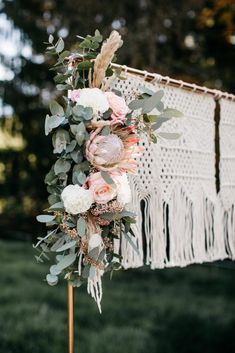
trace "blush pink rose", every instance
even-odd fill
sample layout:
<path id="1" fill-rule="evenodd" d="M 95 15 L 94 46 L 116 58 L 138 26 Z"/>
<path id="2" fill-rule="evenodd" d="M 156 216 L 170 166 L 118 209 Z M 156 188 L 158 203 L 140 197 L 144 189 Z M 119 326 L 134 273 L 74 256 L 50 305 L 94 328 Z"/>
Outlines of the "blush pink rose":
<path id="1" fill-rule="evenodd" d="M 87 183 L 89 188 L 93 193 L 94 201 L 99 204 L 105 204 L 113 199 L 117 196 L 117 191 L 115 186 L 112 186 L 106 183 L 102 176 L 100 172 L 99 172 L 92 174 L 88 179 Z"/>
<path id="2" fill-rule="evenodd" d="M 123 97 L 121 97 L 117 95 L 112 92 L 106 92 L 105 94 L 109 104 L 110 109 L 111 107 L 112 112 L 111 116 L 113 124 L 124 124 L 126 120 L 126 115 L 129 111 L 129 109 Z"/>
<path id="3" fill-rule="evenodd" d="M 80 89 L 76 89 L 74 90 L 70 90 L 68 93 L 68 98 L 72 100 L 73 102 L 77 102 L 80 96 L 81 91 Z"/>

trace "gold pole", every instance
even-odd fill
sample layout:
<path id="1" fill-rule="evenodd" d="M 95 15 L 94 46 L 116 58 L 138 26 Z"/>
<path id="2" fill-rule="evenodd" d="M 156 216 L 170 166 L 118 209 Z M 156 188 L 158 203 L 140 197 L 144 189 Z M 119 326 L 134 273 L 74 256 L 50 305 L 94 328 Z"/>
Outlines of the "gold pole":
<path id="1" fill-rule="evenodd" d="M 67 298 L 68 316 L 68 353 L 74 353 L 74 290 L 73 285 L 68 282 L 67 289 Z"/>

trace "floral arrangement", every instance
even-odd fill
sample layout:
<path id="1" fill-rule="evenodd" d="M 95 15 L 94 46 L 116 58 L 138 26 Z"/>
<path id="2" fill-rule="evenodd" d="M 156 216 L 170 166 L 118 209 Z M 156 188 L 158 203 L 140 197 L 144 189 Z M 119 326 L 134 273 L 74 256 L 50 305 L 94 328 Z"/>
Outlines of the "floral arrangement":
<path id="1" fill-rule="evenodd" d="M 127 175 L 136 172 L 138 164 L 137 160 L 143 149 L 139 144 L 140 134 L 145 133 L 153 143 L 159 137 L 176 138 L 175 134 L 167 134 L 155 132 L 167 119 L 181 115 L 178 111 L 164 107 L 162 100 L 164 91 L 153 92 L 145 87 L 141 88 L 142 92 L 128 104 L 119 91 L 109 89 L 111 81 L 116 78 L 123 79 L 119 70 L 114 71 L 111 64 L 117 50 L 123 44 L 120 35 L 114 30 L 105 42 L 97 29 L 93 37 L 89 35 L 85 38 L 78 36 L 79 42 L 75 54 L 64 49 L 64 43 L 61 38 L 55 43 L 52 35 L 49 36 L 47 52 L 58 58 L 53 68 L 56 72 L 55 80 L 58 91 L 62 91 L 64 95 L 58 95 L 62 105 L 55 100 L 50 103 L 51 115 L 47 115 L 45 121 L 45 135 L 52 135 L 53 152 L 58 158 L 45 178 L 49 195 L 49 207 L 44 214 L 38 216 L 37 220 L 47 225 L 48 231 L 45 237 L 39 237 L 36 246 L 40 254 L 35 258 L 41 263 L 51 253 L 56 260 L 45 280 L 51 285 L 57 285 L 59 274 L 77 287 L 86 282 L 88 291 L 97 303 L 101 312 L 102 287 L 101 280 L 103 273 L 121 268 L 121 254 L 115 251 L 115 240 L 125 237 L 134 248 L 132 225 L 135 221 L 135 215 L 125 208 L 131 201 L 131 191 Z"/>

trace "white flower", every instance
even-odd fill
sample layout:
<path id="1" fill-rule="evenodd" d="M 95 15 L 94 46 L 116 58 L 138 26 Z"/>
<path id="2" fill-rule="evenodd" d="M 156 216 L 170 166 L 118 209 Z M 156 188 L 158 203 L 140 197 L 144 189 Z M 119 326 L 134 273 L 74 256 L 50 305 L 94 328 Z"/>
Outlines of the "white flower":
<path id="1" fill-rule="evenodd" d="M 107 99 L 105 95 L 100 89 L 96 88 L 85 88 L 80 90 L 79 94 L 80 94 L 78 98 L 76 99 L 77 105 L 81 105 L 85 107 L 90 107 L 92 108 L 94 113 L 96 114 L 100 113 L 102 114 L 109 109 L 109 104 Z"/>
<path id="2" fill-rule="evenodd" d="M 100 234 L 96 233 L 94 234 L 92 234 L 89 240 L 89 247 L 92 249 L 101 245 L 102 243 L 102 236 L 101 238 Z"/>
<path id="3" fill-rule="evenodd" d="M 117 178 L 119 179 L 117 191 L 117 201 L 122 204 L 124 205 L 130 203 L 132 198 L 131 193 L 131 191 L 127 175 L 126 173 L 125 173 L 121 175 Z"/>
<path id="4" fill-rule="evenodd" d="M 91 206 L 94 201 L 93 197 L 93 193 L 89 190 L 87 190 L 82 187 L 78 185 L 69 185 L 67 186 L 66 186 L 61 194 L 61 198 L 64 204 L 65 210 L 69 213 L 76 215 L 74 214 L 82 213 L 88 210 Z"/>

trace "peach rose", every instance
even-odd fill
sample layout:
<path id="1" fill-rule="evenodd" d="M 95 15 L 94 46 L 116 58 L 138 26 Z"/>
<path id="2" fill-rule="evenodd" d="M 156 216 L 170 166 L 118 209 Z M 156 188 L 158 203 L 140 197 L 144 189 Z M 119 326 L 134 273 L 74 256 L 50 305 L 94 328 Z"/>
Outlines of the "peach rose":
<path id="1" fill-rule="evenodd" d="M 109 104 L 110 109 L 111 107 L 112 112 L 111 116 L 113 124 L 121 124 L 123 125 L 126 119 L 125 117 L 126 115 L 129 111 L 129 109 L 123 97 L 121 97 L 117 95 L 112 92 L 106 92 L 105 94 Z"/>
<path id="2" fill-rule="evenodd" d="M 101 204 L 105 204 L 113 199 L 117 196 L 117 191 L 115 186 L 112 186 L 106 183 L 102 176 L 100 172 L 99 172 L 92 174 L 88 179 L 88 185 L 89 189 L 93 192 L 94 201 L 97 203 Z"/>

